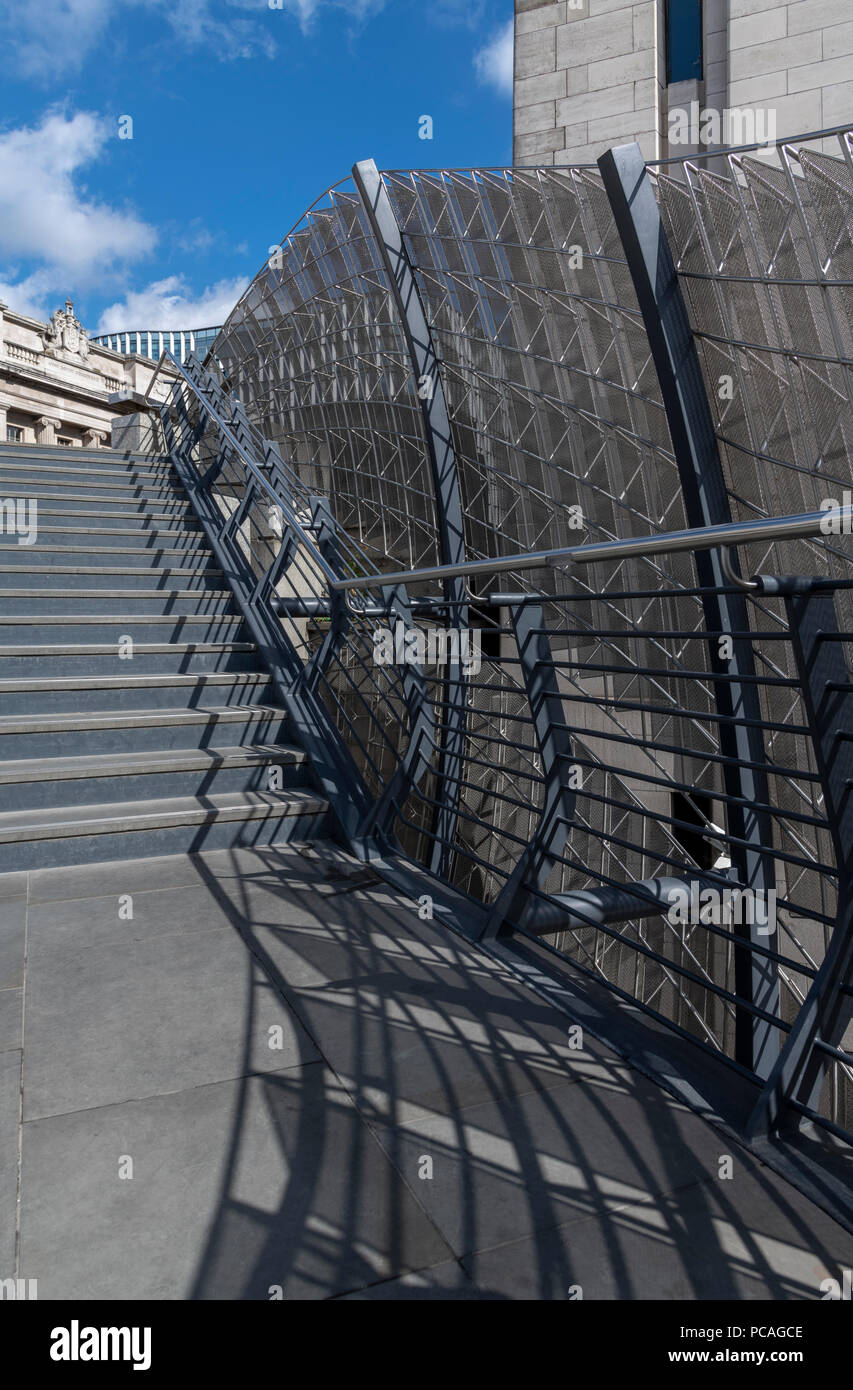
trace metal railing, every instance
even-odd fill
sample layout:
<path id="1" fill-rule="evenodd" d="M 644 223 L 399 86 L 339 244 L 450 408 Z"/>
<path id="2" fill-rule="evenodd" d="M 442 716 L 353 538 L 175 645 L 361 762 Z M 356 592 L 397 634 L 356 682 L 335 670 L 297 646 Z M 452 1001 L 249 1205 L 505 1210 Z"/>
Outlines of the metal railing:
<path id="1" fill-rule="evenodd" d="M 795 1038 L 796 1022 L 813 996 L 838 925 L 839 823 L 821 750 L 815 747 L 813 709 L 832 685 L 836 721 L 846 724 L 845 634 L 834 620 L 832 592 L 841 582 L 758 578 L 747 599 L 753 616 L 746 632 L 711 632 L 701 623 L 680 627 L 685 601 L 704 597 L 694 585 L 660 586 L 659 557 L 691 561 L 683 534 L 634 542 L 654 582 L 647 589 L 572 588 L 571 579 L 546 563 L 567 558 L 564 552 L 513 556 L 513 568 L 549 582 L 549 588 L 478 595 L 479 640 L 489 648 L 481 670 L 464 676 L 465 748 L 459 767 L 454 837 L 444 881 L 490 908 L 488 933 L 510 930 L 544 939 L 552 952 L 746 1074 L 765 1076 L 761 1104 L 773 1106 L 773 1123 L 793 1108 L 841 1132 L 848 1121 L 841 1100 L 851 1061 L 834 1027 Z M 405 639 L 419 630 L 445 632 L 435 569 L 383 576 L 333 522 L 323 499 L 310 495 L 275 449 L 263 444 L 215 377 L 189 362 L 162 417 L 169 447 L 265 653 L 298 732 L 308 745 L 348 841 L 363 853 L 392 850 L 429 864 L 431 843 L 441 828 L 441 731 L 454 705 L 444 682 L 395 649 L 386 664 L 377 664 L 375 633 L 400 622 Z M 766 873 L 746 878 L 745 842 L 731 827 L 739 798 L 726 788 L 731 728 L 747 716 L 720 711 L 716 690 L 741 681 L 714 658 L 722 640 L 748 643 L 759 660 L 754 683 L 763 696 L 787 695 L 789 716 L 780 722 L 768 705 L 758 722 L 763 735 L 784 736 L 787 757 L 766 760 L 767 801 L 748 808 L 770 827 L 758 857 Z M 789 534 L 819 534 L 819 516 L 737 524 L 741 544 Z M 715 891 L 722 906 L 741 899 L 750 909 L 690 918 L 689 903 Z M 709 528 L 691 536 L 693 551 L 733 540 L 733 530 Z M 619 542 L 595 548 L 595 566 L 617 565 L 625 552 Z M 796 1074 L 781 1087 L 775 1070 L 798 1042 Z M 817 1098 L 808 1065 L 819 1054 L 825 1059 Z M 491 769 L 489 795 L 469 775 L 476 766 Z M 778 651 L 793 651 L 799 675 L 788 677 Z M 843 761 L 853 724 L 833 735 Z M 817 671 L 814 652 L 829 647 L 831 669 Z M 824 997 L 843 1000 L 838 975 Z M 362 590 L 362 602 L 346 604 L 344 591 Z M 775 901 L 761 898 L 760 884 L 770 880 Z M 637 606 L 656 615 L 638 626 Z M 461 571 L 482 576 L 488 561 Z M 570 590 L 554 590 L 554 573 Z"/>
<path id="2" fill-rule="evenodd" d="M 279 686 L 314 753 L 349 844 L 405 854 L 486 911 L 489 932 L 533 935 L 554 961 L 591 976 L 761 1085 L 755 1125 L 773 1129 L 804 1115 L 849 1136 L 853 1118 L 847 1003 L 853 996 L 845 909 L 853 828 L 845 821 L 853 564 L 845 537 L 853 512 L 853 439 L 850 435 L 851 136 L 848 130 L 648 167 L 632 149 L 611 151 L 598 168 L 379 172 L 364 163 L 314 205 L 255 278 L 217 339 L 215 375 L 190 363 L 177 389 L 171 446 L 279 673 Z M 696 918 L 693 891 L 720 896 L 723 919 Z M 750 896 L 775 908 L 776 931 L 743 916 Z M 741 547 L 745 580 L 725 548 Z M 669 912 L 688 888 L 690 913 Z"/>

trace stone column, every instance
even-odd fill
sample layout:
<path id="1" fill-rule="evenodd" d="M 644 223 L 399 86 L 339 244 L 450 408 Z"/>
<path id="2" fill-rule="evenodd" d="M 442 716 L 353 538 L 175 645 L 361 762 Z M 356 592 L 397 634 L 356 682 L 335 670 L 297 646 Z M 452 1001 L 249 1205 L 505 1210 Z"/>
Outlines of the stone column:
<path id="1" fill-rule="evenodd" d="M 7 429 L 7 417 L 11 402 L 4 396 L 0 395 L 0 446 L 4 445 L 7 441 L 6 431 Z M 0 313 L 2 313 L 2 305 L 0 305 Z"/>
<path id="2" fill-rule="evenodd" d="M 90 429 L 84 432 L 83 441 L 84 447 L 91 448 L 102 448 L 107 437 L 106 433 L 94 429 Z"/>
<path id="3" fill-rule="evenodd" d="M 61 421 L 53 417 L 43 416 L 35 421 L 36 443 L 42 445 L 51 446 L 56 444 L 56 431 L 61 428 Z"/>

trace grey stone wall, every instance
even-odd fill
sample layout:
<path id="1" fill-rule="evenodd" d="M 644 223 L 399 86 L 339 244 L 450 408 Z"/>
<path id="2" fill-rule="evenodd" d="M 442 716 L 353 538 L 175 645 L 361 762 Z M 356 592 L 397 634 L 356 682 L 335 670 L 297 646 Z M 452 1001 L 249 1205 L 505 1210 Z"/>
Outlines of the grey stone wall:
<path id="1" fill-rule="evenodd" d="M 662 13 L 656 0 L 629 3 L 619 0 L 559 0 L 516 0 L 514 147 L 516 163 L 560 164 L 592 161 L 610 145 L 638 139 L 648 159 L 660 156 L 663 70 L 661 64 L 663 50 Z"/>
<path id="2" fill-rule="evenodd" d="M 691 101 L 716 111 L 747 108 L 775 112 L 776 134 L 781 138 L 853 121 L 853 0 L 703 0 L 704 79 L 666 88 L 664 0 L 516 0 L 514 79 L 514 163 L 546 165 L 593 162 L 607 146 L 637 139 L 648 159 L 688 153 L 704 147 L 688 142 L 668 147 L 669 112 L 690 109 Z M 756 138 L 764 138 L 759 116 Z"/>

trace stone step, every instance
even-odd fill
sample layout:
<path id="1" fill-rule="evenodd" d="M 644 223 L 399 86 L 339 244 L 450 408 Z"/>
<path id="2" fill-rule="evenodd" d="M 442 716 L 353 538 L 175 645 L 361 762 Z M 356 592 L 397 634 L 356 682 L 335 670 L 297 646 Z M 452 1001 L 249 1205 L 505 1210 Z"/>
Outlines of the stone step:
<path id="1" fill-rule="evenodd" d="M 0 761 L 22 758 L 47 758 L 89 754 L 95 755 L 134 751 L 196 749 L 222 743 L 231 746 L 250 744 L 288 742 L 288 718 L 283 708 L 271 704 L 227 707 L 210 704 L 191 708 L 96 711 L 62 714 L 0 716 Z"/>
<path id="2" fill-rule="evenodd" d="M 43 614 L 7 615 L 0 612 L 0 646 L 13 645 L 18 641 L 37 641 L 43 645 L 87 642 L 106 643 L 111 640 L 117 644 L 120 637 L 129 636 L 136 642 L 182 640 L 223 641 L 236 639 L 243 620 L 239 614 L 173 616 L 160 614 Z"/>
<path id="3" fill-rule="evenodd" d="M 31 614 L 35 619 L 47 614 L 109 615 L 113 613 L 137 613 L 184 616 L 202 615 L 217 616 L 235 613 L 235 601 L 231 589 L 155 589 L 105 590 L 69 587 L 63 588 L 3 588 L 0 610 L 8 615 Z"/>
<path id="4" fill-rule="evenodd" d="M 128 502 L 138 498 L 155 499 L 179 498 L 186 502 L 186 494 L 177 478 L 141 482 L 130 479 L 120 482 L 90 476 L 86 479 L 81 475 L 63 474 L 56 470 L 53 474 L 28 475 L 23 472 L 9 473 L 0 468 L 0 499 L 17 498 L 34 498 L 59 492 L 69 499 L 92 500 L 96 497 Z"/>
<path id="5" fill-rule="evenodd" d="M 83 462 L 105 463 L 114 466 L 137 462 L 144 466 L 167 465 L 170 461 L 166 455 L 141 453 L 110 448 L 73 447 L 73 459 L 74 463 Z M 13 444 L 3 441 L 0 445 L 0 463 L 6 459 L 17 461 L 28 459 L 47 462 L 68 460 L 69 450 L 68 446 L 29 444 Z"/>
<path id="6" fill-rule="evenodd" d="M 116 661 L 117 675 L 73 675 L 0 678 L 0 708 L 5 716 L 29 714 L 36 717 L 53 713 L 106 712 L 125 709 L 173 709 L 184 703 L 189 707 L 202 700 L 229 708 L 268 702 L 271 691 L 269 672 L 264 671 L 142 674 L 135 669 L 135 661 Z"/>
<path id="7" fill-rule="evenodd" d="M 31 498 L 37 502 L 37 515 L 62 514 L 73 517 L 79 515 L 98 515 L 127 518 L 159 515 L 171 519 L 177 515 L 196 520 L 196 513 L 183 495 L 173 490 L 165 491 L 160 498 L 149 501 L 144 494 L 125 496 L 121 494 L 85 494 L 59 489 L 37 489 L 31 493 L 29 489 L 18 488 L 15 493 L 0 494 L 0 503 L 10 497 L 27 501 Z M 0 519 L 5 515 L 0 507 Z"/>
<path id="8" fill-rule="evenodd" d="M 306 757 L 302 749 L 284 744 L 141 752 L 9 761 L 0 764 L 0 810 L 35 810 L 56 805 L 82 805 L 112 802 L 247 791 L 267 792 L 279 788 L 285 791 L 304 784 Z"/>
<path id="9" fill-rule="evenodd" d="M 192 510 L 186 507 L 177 508 L 173 511 L 154 509 L 123 510 L 119 508 L 94 509 L 81 506 L 42 505 L 39 501 L 36 517 L 36 522 L 39 530 L 46 526 L 86 529 L 95 522 L 99 530 L 121 529 L 123 534 L 126 530 L 167 529 L 182 528 L 198 532 L 202 530 L 200 521 Z M 0 526 L 4 520 L 0 506 Z"/>
<path id="10" fill-rule="evenodd" d="M 24 574 L 20 565 L 0 564 L 0 592 L 19 587 L 23 579 L 32 588 L 51 590 L 63 586 L 70 589 L 78 582 L 90 590 L 109 591 L 114 589 L 131 590 L 176 587 L 202 590 L 220 588 L 223 582 L 222 571 L 212 563 L 204 565 L 194 563 L 194 558 L 186 567 L 157 568 L 149 565 L 141 566 L 41 564 L 27 567 Z"/>
<path id="11" fill-rule="evenodd" d="M 309 790 L 292 789 L 279 794 L 248 791 L 139 801 L 42 808 L 35 810 L 0 813 L 0 872 L 114 859 L 133 858 L 245 845 L 269 844 L 292 838 L 312 838 L 327 833 L 328 801 Z M 181 844 L 184 850 L 166 848 Z"/>
<path id="12" fill-rule="evenodd" d="M 87 542 L 89 550 L 98 550 L 105 546 L 121 546 L 130 550 L 178 548 L 190 550 L 209 549 L 209 543 L 203 531 L 180 520 L 171 527 L 146 530 L 137 528 L 117 526 L 113 527 L 95 526 L 82 522 L 79 526 L 44 524 L 39 516 L 36 525 L 36 543 L 63 546 Z M 0 533 L 0 555 L 9 549 L 33 549 L 33 545 L 22 545 L 19 536 Z"/>
<path id="13" fill-rule="evenodd" d="M 70 556 L 82 557 L 80 563 L 93 563 L 102 559 L 109 564 L 146 564 L 161 573 L 163 568 L 187 563 L 196 568 L 202 564 L 207 556 L 213 559 L 211 552 L 199 546 L 194 549 L 178 547 L 153 548 L 149 547 L 105 544 L 94 547 L 85 544 L 43 543 L 38 541 L 33 545 L 3 544 L 0 548 L 2 563 L 28 566 L 32 559 L 44 564 L 64 564 Z"/>
<path id="14" fill-rule="evenodd" d="M 63 456 L 48 460 L 36 457 L 20 460 L 8 455 L 0 455 L 0 474 L 5 476 L 44 477 L 48 480 L 60 475 L 86 480 L 90 478 L 125 484 L 134 479 L 144 483 L 148 481 L 159 483 L 177 478 L 177 474 L 169 460 L 158 463 L 115 460 L 100 462 L 70 458 L 66 449 Z"/>
<path id="15" fill-rule="evenodd" d="M 19 678 L 115 674 L 118 666 L 118 642 L 101 644 L 91 643 L 72 645 L 14 645 L 0 647 L 0 678 Z M 140 643 L 134 645 L 134 668 L 144 674 L 258 670 L 258 649 L 252 641 L 211 642 L 184 642 Z"/>

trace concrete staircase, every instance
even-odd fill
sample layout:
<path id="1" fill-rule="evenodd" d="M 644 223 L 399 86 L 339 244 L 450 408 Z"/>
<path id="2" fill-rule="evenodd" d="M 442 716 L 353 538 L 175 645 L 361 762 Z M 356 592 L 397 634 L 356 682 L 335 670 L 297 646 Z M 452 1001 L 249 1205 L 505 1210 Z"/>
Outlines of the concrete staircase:
<path id="1" fill-rule="evenodd" d="M 229 589 L 225 587 L 201 527 L 168 460 L 98 451 L 0 446 L 0 862 L 0 872 L 315 838 L 328 831 L 328 803 L 314 791 L 305 754 L 288 742 L 287 720 Z M 36 543 L 20 544 L 4 502 L 38 500 Z"/>

